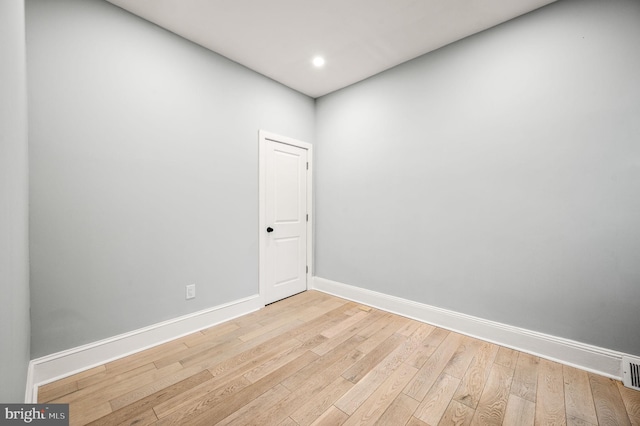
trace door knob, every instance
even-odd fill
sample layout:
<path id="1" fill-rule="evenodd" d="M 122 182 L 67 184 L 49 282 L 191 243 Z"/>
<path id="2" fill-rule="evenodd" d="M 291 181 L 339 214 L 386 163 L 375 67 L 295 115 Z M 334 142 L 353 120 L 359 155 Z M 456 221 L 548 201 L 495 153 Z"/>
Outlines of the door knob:
<path id="1" fill-rule="evenodd" d="M 273 232 L 275 230 L 271 227 L 267 227 L 266 231 L 269 233 Z"/>

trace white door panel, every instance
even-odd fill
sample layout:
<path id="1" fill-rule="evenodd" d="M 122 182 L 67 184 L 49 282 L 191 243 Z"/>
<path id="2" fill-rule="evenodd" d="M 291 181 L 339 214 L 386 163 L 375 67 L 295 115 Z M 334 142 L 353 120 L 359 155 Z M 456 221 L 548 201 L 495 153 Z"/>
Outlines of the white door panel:
<path id="1" fill-rule="evenodd" d="M 293 154 L 289 152 L 283 152 L 282 149 L 288 146 L 278 147 L 275 142 L 269 141 L 269 148 L 273 149 L 274 161 L 273 175 L 274 195 L 273 193 L 274 221 L 275 224 L 291 223 L 298 223 L 300 218 L 301 198 L 301 178 L 300 173 L 302 160 L 300 153 Z"/>
<path id="2" fill-rule="evenodd" d="M 265 140 L 265 181 L 264 218 L 265 228 L 261 231 L 266 233 L 263 250 L 264 260 L 264 278 L 266 282 L 263 287 L 265 303 L 270 303 L 303 291 L 307 289 L 307 260 L 307 149 L 269 140 Z"/>
<path id="3" fill-rule="evenodd" d="M 274 285 L 277 286 L 284 285 L 292 282 L 292 281 L 300 279 L 299 273 L 300 271 L 300 238 L 294 237 L 292 238 L 283 238 L 275 240 L 275 279 Z"/>

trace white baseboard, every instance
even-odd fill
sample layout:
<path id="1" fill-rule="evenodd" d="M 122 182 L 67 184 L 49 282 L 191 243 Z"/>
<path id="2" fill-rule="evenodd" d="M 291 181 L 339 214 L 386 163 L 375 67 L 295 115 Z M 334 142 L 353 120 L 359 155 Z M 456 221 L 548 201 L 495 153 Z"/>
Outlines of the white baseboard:
<path id="1" fill-rule="evenodd" d="M 37 387 L 45 384 L 155 346 L 249 313 L 264 307 L 260 295 L 255 295 L 249 297 L 166 321 L 106 339 L 39 358 L 33 360 L 29 363 L 25 396 L 25 403 L 37 403 Z"/>
<path id="2" fill-rule="evenodd" d="M 312 285 L 313 289 L 367 305 L 476 338 L 588 371 L 618 380 L 622 378 L 621 364 L 623 353 L 610 350 L 567 339 L 541 333 L 475 317 L 396 297 L 313 276 Z"/>

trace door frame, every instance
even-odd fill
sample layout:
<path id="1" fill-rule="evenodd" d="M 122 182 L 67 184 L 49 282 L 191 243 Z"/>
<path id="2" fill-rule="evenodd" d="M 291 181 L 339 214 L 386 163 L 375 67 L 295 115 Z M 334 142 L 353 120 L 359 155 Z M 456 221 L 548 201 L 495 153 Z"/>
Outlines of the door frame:
<path id="1" fill-rule="evenodd" d="M 306 191 L 307 195 L 306 206 L 309 217 L 306 227 L 307 236 L 306 259 L 306 265 L 308 269 L 306 273 L 306 285 L 308 290 L 310 286 L 310 280 L 313 275 L 313 160 L 313 146 L 309 143 L 301 141 L 262 130 L 259 130 L 259 168 L 258 172 L 259 178 L 259 289 L 259 295 L 261 302 L 261 306 L 265 306 L 266 282 L 266 255 L 265 251 L 267 239 L 267 235 L 265 230 L 268 225 L 266 222 L 266 145 L 267 141 L 271 141 L 287 145 L 298 147 L 307 151 L 307 160 L 308 164 L 307 179 L 307 186 Z"/>

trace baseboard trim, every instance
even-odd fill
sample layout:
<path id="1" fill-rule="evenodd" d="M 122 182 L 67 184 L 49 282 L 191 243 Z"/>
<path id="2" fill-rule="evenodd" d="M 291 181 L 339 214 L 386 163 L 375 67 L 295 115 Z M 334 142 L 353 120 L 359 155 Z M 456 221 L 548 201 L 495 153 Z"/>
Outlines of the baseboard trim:
<path id="1" fill-rule="evenodd" d="M 311 283 L 313 289 L 380 309 L 493 343 L 598 374 L 618 380 L 622 379 L 621 365 L 623 353 L 571 340 L 512 326 L 464 314 L 345 284 L 314 276 Z"/>
<path id="2" fill-rule="evenodd" d="M 71 375 L 141 351 L 258 310 L 264 306 L 260 295 L 254 295 L 249 297 L 176 318 L 116 336 L 35 359 L 29 363 L 25 396 L 25 403 L 37 403 L 37 393 L 38 387 Z"/>

